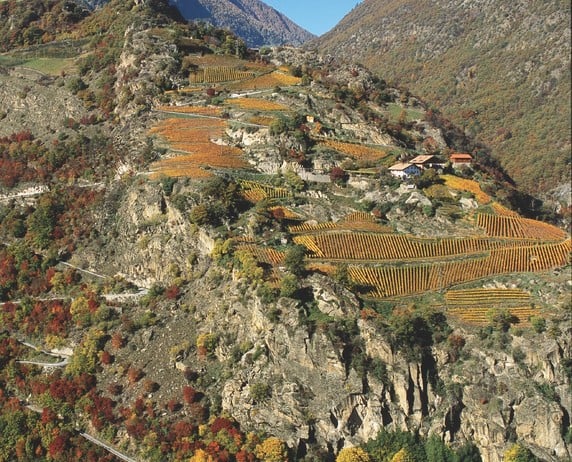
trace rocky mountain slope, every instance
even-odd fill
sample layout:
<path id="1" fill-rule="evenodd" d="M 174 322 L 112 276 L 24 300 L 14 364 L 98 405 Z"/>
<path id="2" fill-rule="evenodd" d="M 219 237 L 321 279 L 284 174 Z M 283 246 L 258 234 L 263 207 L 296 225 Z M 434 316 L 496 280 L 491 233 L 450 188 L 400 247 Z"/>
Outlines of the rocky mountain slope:
<path id="1" fill-rule="evenodd" d="M 460 147 L 470 149 L 473 141 L 428 112 L 425 102 L 391 86 L 363 67 L 287 46 L 235 56 L 236 37 L 228 32 L 171 21 L 162 5 L 114 0 L 77 24 L 74 34 L 44 45 L 14 49 L 0 59 L 0 391 L 0 460 L 75 460 L 108 460 L 110 455 L 83 440 L 76 430 L 95 435 L 136 460 L 342 461 L 345 449 L 360 447 L 371 462 L 445 460 L 500 462 L 515 454 L 555 462 L 571 456 L 570 238 L 564 230 L 520 216 L 507 208 L 518 194 L 486 155 L 479 154 L 471 165 L 453 167 L 449 159 Z M 399 179 L 389 172 L 391 166 L 412 160 L 419 155 L 441 158 L 439 170 L 428 170 L 417 178 Z M 38 343 L 44 352 L 68 356 L 61 362 L 28 347 Z"/>
<path id="2" fill-rule="evenodd" d="M 420 2 L 404 1 L 370 0 L 361 3 L 331 31 L 313 43 L 320 51 L 360 62 L 377 71 L 390 82 L 408 87 L 414 94 L 420 94 L 466 131 L 491 147 L 509 173 L 522 187 L 535 192 L 546 192 L 570 181 L 570 3 L 561 1 L 529 1 L 509 2 L 484 0 L 475 2 L 453 1 Z"/>

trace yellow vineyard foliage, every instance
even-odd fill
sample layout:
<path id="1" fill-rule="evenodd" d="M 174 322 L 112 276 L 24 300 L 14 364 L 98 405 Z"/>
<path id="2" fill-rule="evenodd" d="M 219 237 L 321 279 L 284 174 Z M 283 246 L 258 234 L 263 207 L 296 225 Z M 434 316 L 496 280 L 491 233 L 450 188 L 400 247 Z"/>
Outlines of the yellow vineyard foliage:
<path id="1" fill-rule="evenodd" d="M 234 98 L 228 99 L 224 102 L 230 105 L 237 106 L 242 109 L 250 110 L 263 111 L 285 111 L 289 109 L 288 107 L 282 104 L 259 98 L 244 97 L 240 98 Z"/>
<path id="2" fill-rule="evenodd" d="M 332 149 L 347 155 L 356 159 L 365 160 L 376 160 L 384 158 L 387 154 L 385 150 L 375 147 L 371 147 L 358 144 L 344 142 L 333 140 L 326 140 L 322 142 L 322 144 Z"/>

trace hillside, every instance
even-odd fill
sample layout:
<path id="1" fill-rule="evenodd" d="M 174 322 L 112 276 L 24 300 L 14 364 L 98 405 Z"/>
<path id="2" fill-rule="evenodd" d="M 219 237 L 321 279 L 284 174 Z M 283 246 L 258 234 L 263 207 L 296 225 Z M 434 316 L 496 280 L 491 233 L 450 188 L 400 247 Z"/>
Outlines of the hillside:
<path id="1" fill-rule="evenodd" d="M 0 60 L 0 461 L 111 461 L 111 448 L 130 460 L 160 461 L 341 462 L 345 460 L 497 462 L 522 459 L 558 462 L 572 456 L 570 265 L 571 239 L 564 229 L 522 216 L 513 206 L 527 203 L 484 151 L 472 157 L 474 141 L 427 109 L 426 102 L 386 83 L 364 67 L 288 46 L 248 50 L 233 33 L 200 23 L 176 22 L 166 2 L 111 1 L 44 43 L 12 45 Z"/>
<path id="2" fill-rule="evenodd" d="M 515 2 L 482 0 L 477 2 L 452 1 L 416 2 L 408 1 L 369 0 L 361 3 L 332 30 L 311 44 L 322 52 L 359 62 L 376 71 L 391 83 L 406 86 L 415 94 L 421 95 L 436 108 L 478 140 L 488 145 L 520 187 L 535 193 L 546 192 L 570 181 L 570 118 L 570 3 L 562 1 L 521 1 Z"/>

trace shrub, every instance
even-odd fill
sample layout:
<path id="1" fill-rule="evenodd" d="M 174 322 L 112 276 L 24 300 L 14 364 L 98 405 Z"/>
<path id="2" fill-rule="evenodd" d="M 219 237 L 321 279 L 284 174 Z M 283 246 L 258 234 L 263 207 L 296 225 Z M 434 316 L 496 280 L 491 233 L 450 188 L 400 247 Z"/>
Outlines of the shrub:
<path id="1" fill-rule="evenodd" d="M 143 390 L 147 393 L 152 393 L 158 390 L 160 385 L 156 382 L 149 379 L 148 379 L 144 381 L 143 386 Z"/>
<path id="2" fill-rule="evenodd" d="M 128 370 L 127 374 L 127 378 L 129 382 L 129 383 L 133 384 L 139 381 L 144 375 L 143 371 L 141 369 L 134 367 L 130 367 Z"/>
<path id="3" fill-rule="evenodd" d="M 540 333 L 544 332 L 546 329 L 546 320 L 543 318 L 539 316 L 532 316 L 530 319 L 531 324 L 536 333 Z"/>
<path id="4" fill-rule="evenodd" d="M 100 354 L 100 360 L 103 365 L 109 365 L 113 363 L 114 357 L 107 351 L 102 351 Z"/>
<path id="5" fill-rule="evenodd" d="M 271 387 L 266 383 L 258 382 L 250 385 L 250 390 L 249 395 L 251 399 L 252 399 L 254 403 L 259 403 L 263 402 L 270 397 L 271 393 Z"/>
<path id="6" fill-rule="evenodd" d="M 183 399 L 185 403 L 189 405 L 197 401 L 198 401 L 198 395 L 199 395 L 195 389 L 193 387 L 189 386 L 184 386 L 183 389 Z"/>

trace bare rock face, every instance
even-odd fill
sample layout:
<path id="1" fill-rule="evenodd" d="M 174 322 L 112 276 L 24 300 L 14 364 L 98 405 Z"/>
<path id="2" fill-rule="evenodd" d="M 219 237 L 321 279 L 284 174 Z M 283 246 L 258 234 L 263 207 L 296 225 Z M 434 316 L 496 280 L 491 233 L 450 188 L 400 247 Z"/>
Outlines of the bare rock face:
<path id="1" fill-rule="evenodd" d="M 0 70 L 0 136 L 5 136 L 28 129 L 37 139 L 58 132 L 65 132 L 68 127 L 67 121 L 71 119 L 78 121 L 87 114 L 83 102 L 71 94 L 65 86 L 65 79 L 61 77 L 53 77 L 31 69 L 20 68 L 4 71 Z M 50 107 L 50 117 L 45 117 L 44 113 L 37 108 L 47 108 Z"/>
<path id="2" fill-rule="evenodd" d="M 201 230 L 192 230 L 189 223 L 172 204 L 169 197 L 165 195 L 160 185 L 156 183 L 148 182 L 143 178 L 130 186 L 118 207 L 118 213 L 112 223 L 106 223 L 102 226 L 114 228 L 114 239 L 104 261 L 100 260 L 104 254 L 93 257 L 96 261 L 90 266 L 107 268 L 110 274 L 120 274 L 138 286 L 149 287 L 155 283 L 169 285 L 176 277 L 192 278 L 195 271 L 200 271 L 206 257 L 210 254 L 214 246 L 214 240 Z"/>
<path id="3" fill-rule="evenodd" d="M 480 447 L 484 462 L 501 462 L 504 452 L 516 438 L 543 459 L 556 462 L 569 456 L 570 448 L 562 438 L 569 410 L 539 393 L 536 388 L 530 386 L 529 370 L 547 368 L 545 353 L 558 351 L 550 348 L 545 352 L 524 345 L 517 336 L 514 344 L 524 351 L 525 359 L 517 364 L 510 354 L 484 349 L 478 338 L 466 336 L 471 358 L 453 365 L 442 347 L 435 347 L 429 357 L 413 363 L 388 343 L 369 320 L 359 320 L 358 326 L 365 353 L 385 364 L 387 373 L 383 382 L 370 371 L 361 377 L 353 366 L 344 345 L 322 328 L 310 331 L 298 322 L 299 304 L 286 298 L 278 301 L 281 323 L 273 324 L 266 315 L 267 308 L 259 301 L 250 304 L 247 312 L 242 304 L 235 305 L 234 320 L 229 319 L 225 330 L 240 329 L 239 339 L 249 339 L 255 347 L 243 356 L 236 374 L 224 383 L 222 407 L 248 429 L 263 429 L 287 441 L 290 447 L 304 447 L 314 442 L 323 447 L 335 448 L 362 443 L 376 436 L 383 427 L 416 431 L 424 435 L 435 433 L 451 444 L 473 441 Z M 312 281 L 316 305 L 325 314 L 347 317 L 358 305 L 348 297 L 341 296 L 327 279 Z M 562 383 L 562 391 L 569 391 L 569 386 L 562 374 L 556 357 L 552 354 L 553 384 Z M 438 389 L 430 378 L 431 373 L 437 373 L 442 385 Z"/>
<path id="4" fill-rule="evenodd" d="M 117 77 L 115 85 L 115 91 L 117 95 L 117 105 L 115 112 L 123 122 L 127 122 L 132 118 L 137 116 L 154 103 L 161 94 L 164 89 L 173 85 L 172 78 L 174 72 L 177 68 L 177 63 L 174 57 L 178 51 L 175 45 L 167 43 L 159 37 L 154 36 L 147 30 L 138 30 L 135 26 L 126 30 L 122 52 L 116 70 Z"/>

